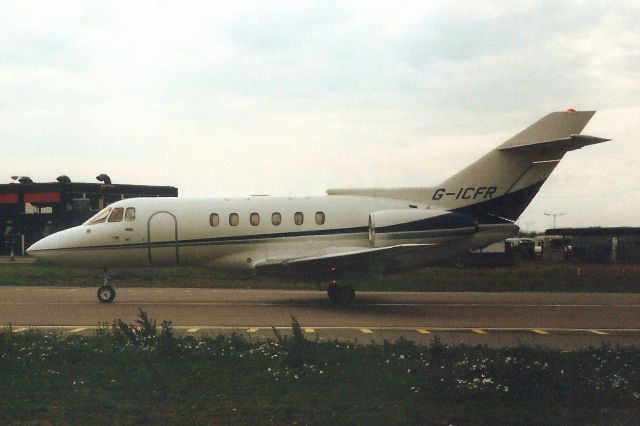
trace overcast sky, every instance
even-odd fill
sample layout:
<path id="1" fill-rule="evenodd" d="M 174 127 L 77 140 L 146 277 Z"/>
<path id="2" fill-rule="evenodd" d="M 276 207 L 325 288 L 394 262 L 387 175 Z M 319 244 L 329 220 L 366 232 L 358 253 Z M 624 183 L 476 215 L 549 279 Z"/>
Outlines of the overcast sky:
<path id="1" fill-rule="evenodd" d="M 612 138 L 612 142 L 569 153 L 518 222 L 525 230 L 549 228 L 553 220 L 542 213 L 567 213 L 558 219 L 558 226 L 640 226 L 640 27 L 639 1 L 490 2 L 460 1 L 311 2 L 245 1 L 239 3 L 203 1 L 100 2 L 86 1 L 0 2 L 0 183 L 9 183 L 11 175 L 28 175 L 36 181 L 51 181 L 65 173 L 74 181 L 93 182 L 99 173 L 108 173 L 114 182 L 178 186 L 181 196 L 320 195 L 329 187 L 406 186 L 433 186 L 549 112 L 572 108 L 598 111 L 583 133 Z"/>

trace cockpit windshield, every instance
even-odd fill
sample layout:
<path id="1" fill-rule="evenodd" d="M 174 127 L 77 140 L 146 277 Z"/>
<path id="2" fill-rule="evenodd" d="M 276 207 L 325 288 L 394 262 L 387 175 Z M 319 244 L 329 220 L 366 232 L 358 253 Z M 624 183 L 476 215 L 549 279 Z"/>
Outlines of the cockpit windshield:
<path id="1" fill-rule="evenodd" d="M 106 207 L 84 223 L 83 225 L 92 225 L 105 222 L 105 221 L 109 215 L 112 209 L 111 207 Z"/>
<path id="2" fill-rule="evenodd" d="M 124 221 L 131 222 L 135 220 L 136 216 L 136 211 L 135 207 L 127 207 L 126 209 L 122 207 L 106 207 L 95 215 L 82 224 L 86 226 L 102 223 L 109 222 L 120 222 Z"/>
<path id="3" fill-rule="evenodd" d="M 114 208 L 110 215 L 108 219 L 109 222 L 121 222 L 123 218 L 124 214 L 124 208 L 120 207 L 118 208 Z"/>

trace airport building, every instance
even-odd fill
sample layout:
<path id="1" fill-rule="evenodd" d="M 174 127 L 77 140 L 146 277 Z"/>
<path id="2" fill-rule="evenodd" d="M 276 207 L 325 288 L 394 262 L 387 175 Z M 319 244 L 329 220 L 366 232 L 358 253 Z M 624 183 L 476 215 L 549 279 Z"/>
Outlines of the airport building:
<path id="1" fill-rule="evenodd" d="M 570 228 L 550 229 L 545 232 L 546 236 L 562 237 L 565 246 L 570 246 L 570 257 L 580 263 L 618 261 L 632 263 L 640 263 L 640 228 L 624 227 L 594 227 L 592 228 Z"/>
<path id="2" fill-rule="evenodd" d="M 59 176 L 56 182 L 36 183 L 27 177 L 12 177 L 14 183 L 0 184 L 0 255 L 22 255 L 30 245 L 47 235 L 82 223 L 106 206 L 121 199 L 139 197 L 177 197 L 178 189 L 174 187 L 121 184 L 112 184 L 110 177 L 102 174 L 97 177 L 98 183 L 81 183 L 73 182 L 66 176 Z"/>

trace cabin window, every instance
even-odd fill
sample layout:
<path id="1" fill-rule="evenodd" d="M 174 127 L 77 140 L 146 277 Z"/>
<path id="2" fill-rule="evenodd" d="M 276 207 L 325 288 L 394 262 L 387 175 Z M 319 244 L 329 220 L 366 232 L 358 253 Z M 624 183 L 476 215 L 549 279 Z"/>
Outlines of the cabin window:
<path id="1" fill-rule="evenodd" d="M 126 207 L 125 216 L 125 220 L 128 221 L 134 221 L 135 219 L 135 208 L 131 207 L 127 208 Z"/>
<path id="2" fill-rule="evenodd" d="M 114 208 L 108 219 L 108 222 L 121 222 L 123 218 L 124 214 L 124 208 Z"/>
<path id="3" fill-rule="evenodd" d="M 260 221 L 260 217 L 259 214 L 254 212 L 255 213 L 251 213 L 250 218 L 250 223 L 252 226 L 256 226 L 259 225 Z"/>
<path id="4" fill-rule="evenodd" d="M 217 227 L 219 224 L 220 218 L 219 220 L 219 215 L 216 213 L 212 213 L 209 218 L 210 226 L 215 227 Z"/>
<path id="5" fill-rule="evenodd" d="M 271 217 L 272 223 L 274 226 L 278 226 L 280 225 L 282 220 L 281 213 L 277 212 L 274 212 Z"/>
<path id="6" fill-rule="evenodd" d="M 112 209 L 109 207 L 107 207 L 88 220 L 85 224 L 86 225 L 91 225 L 105 222 L 105 221 Z"/>
<path id="7" fill-rule="evenodd" d="M 239 223 L 239 215 L 236 213 L 231 213 L 229 216 L 229 224 L 232 226 L 237 226 Z"/>
<path id="8" fill-rule="evenodd" d="M 294 215 L 294 223 L 297 225 L 302 225 L 304 221 L 304 216 L 302 212 L 296 212 Z"/>
<path id="9" fill-rule="evenodd" d="M 325 222 L 325 216 L 324 212 L 320 211 L 315 213 L 315 221 L 317 225 L 323 225 Z"/>

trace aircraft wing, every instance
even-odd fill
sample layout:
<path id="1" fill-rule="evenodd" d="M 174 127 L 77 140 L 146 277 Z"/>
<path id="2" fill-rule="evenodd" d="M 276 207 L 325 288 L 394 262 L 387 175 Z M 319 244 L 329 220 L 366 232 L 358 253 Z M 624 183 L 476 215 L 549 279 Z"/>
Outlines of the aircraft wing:
<path id="1" fill-rule="evenodd" d="M 256 271 L 264 273 L 318 274 L 323 275 L 333 268 L 341 272 L 351 272 L 356 274 L 364 271 L 371 264 L 375 262 L 384 267 L 393 263 L 396 256 L 418 254 L 438 246 L 438 244 L 402 244 L 392 246 L 373 248 L 355 248 L 351 250 L 345 250 L 337 247 L 335 252 L 312 256 L 293 257 L 269 259 L 255 264 Z"/>

